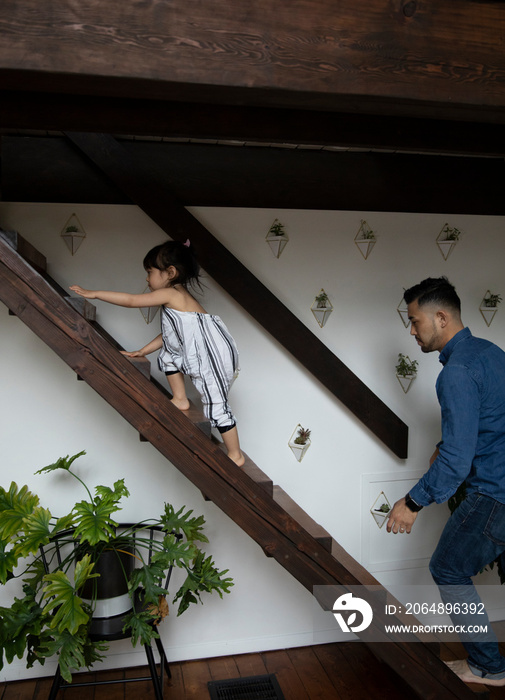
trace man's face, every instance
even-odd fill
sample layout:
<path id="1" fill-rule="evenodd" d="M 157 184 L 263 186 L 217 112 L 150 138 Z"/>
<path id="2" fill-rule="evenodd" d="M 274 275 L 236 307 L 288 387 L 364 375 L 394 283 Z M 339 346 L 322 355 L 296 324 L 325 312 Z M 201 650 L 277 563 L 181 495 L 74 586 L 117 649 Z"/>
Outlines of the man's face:
<path id="1" fill-rule="evenodd" d="M 408 315 L 411 322 L 411 329 L 410 334 L 414 336 L 423 353 L 428 353 L 434 351 L 441 351 L 445 345 L 437 314 L 433 306 L 427 305 L 419 308 L 418 301 L 413 301 L 408 306 Z"/>

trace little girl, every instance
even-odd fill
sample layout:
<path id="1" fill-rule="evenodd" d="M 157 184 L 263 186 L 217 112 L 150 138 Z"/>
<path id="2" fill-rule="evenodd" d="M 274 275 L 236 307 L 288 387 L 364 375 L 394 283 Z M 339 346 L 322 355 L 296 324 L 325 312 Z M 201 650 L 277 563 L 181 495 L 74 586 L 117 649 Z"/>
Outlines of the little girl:
<path id="1" fill-rule="evenodd" d="M 182 410 L 189 410 L 189 402 L 186 394 L 183 375 L 188 374 L 200 395 L 205 415 L 222 435 L 229 456 L 239 467 L 244 464 L 245 458 L 240 449 L 236 422 L 228 403 L 228 392 L 238 370 L 238 354 L 234 340 L 219 317 L 208 313 L 188 291 L 188 285 L 199 284 L 200 268 L 190 249 L 189 240 L 185 244 L 175 241 L 169 241 L 150 250 L 143 261 L 150 292 L 145 294 L 131 294 L 119 292 L 87 290 L 75 285 L 69 289 L 88 299 L 97 299 L 123 307 L 140 308 L 161 306 L 161 323 L 162 333 L 141 349 L 133 352 L 123 352 L 128 357 L 143 357 L 159 349 L 158 365 L 165 373 L 173 395 L 172 403 Z"/>

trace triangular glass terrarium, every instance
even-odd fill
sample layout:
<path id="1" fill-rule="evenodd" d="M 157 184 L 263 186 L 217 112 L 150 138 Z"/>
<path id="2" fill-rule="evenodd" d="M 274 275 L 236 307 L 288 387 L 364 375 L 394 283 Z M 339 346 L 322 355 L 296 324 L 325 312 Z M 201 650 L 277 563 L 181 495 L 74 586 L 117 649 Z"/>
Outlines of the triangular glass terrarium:
<path id="1" fill-rule="evenodd" d="M 391 510 L 391 505 L 384 492 L 385 491 L 381 491 L 371 507 L 370 512 L 374 520 L 379 528 L 382 528 L 384 524 L 389 517 L 389 514 Z"/>
<path id="2" fill-rule="evenodd" d="M 288 444 L 298 462 L 300 463 L 311 444 L 310 435 L 310 430 L 303 428 L 299 423 L 295 428 Z M 304 440 L 298 443 L 295 440 Z"/>
<path id="3" fill-rule="evenodd" d="M 316 296 L 311 308 L 313 314 L 321 328 L 324 326 L 333 310 L 333 307 L 324 289 L 321 289 L 320 293 Z"/>
<path id="4" fill-rule="evenodd" d="M 279 258 L 289 240 L 287 233 L 285 232 L 283 224 L 277 219 L 275 219 L 270 228 L 266 236 L 266 240 L 270 247 L 275 257 Z"/>
<path id="5" fill-rule="evenodd" d="M 357 234 L 354 240 L 358 248 L 365 259 L 367 259 L 376 242 L 376 237 L 374 232 L 368 225 L 366 221 L 362 220 Z"/>
<path id="6" fill-rule="evenodd" d="M 67 221 L 60 234 L 73 256 L 76 253 L 86 236 L 86 233 L 75 213 L 73 213 Z"/>
<path id="7" fill-rule="evenodd" d="M 457 243 L 461 234 L 461 232 L 456 228 L 451 228 L 446 222 L 437 237 L 436 241 L 444 260 L 447 260 Z"/>
<path id="8" fill-rule="evenodd" d="M 405 328 L 406 328 L 410 325 L 410 321 L 408 315 L 408 310 L 407 305 L 403 297 L 397 307 L 397 311 L 400 317 Z"/>
<path id="9" fill-rule="evenodd" d="M 498 309 L 498 305 L 502 300 L 500 295 L 492 294 L 488 289 L 482 300 L 481 304 L 479 308 L 480 312 L 484 319 L 488 327 L 490 326 Z"/>
<path id="10" fill-rule="evenodd" d="M 152 322 L 156 316 L 159 310 L 159 305 L 154 307 L 140 307 L 139 309 L 146 323 L 148 324 Z M 146 286 L 142 293 L 145 294 L 150 291 L 149 286 Z"/>

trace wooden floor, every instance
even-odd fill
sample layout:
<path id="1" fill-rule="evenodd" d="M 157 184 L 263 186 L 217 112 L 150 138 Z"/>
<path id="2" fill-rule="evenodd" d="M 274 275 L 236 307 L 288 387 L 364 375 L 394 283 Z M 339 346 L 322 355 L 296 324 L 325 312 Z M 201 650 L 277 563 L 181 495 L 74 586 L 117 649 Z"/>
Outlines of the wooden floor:
<path id="1" fill-rule="evenodd" d="M 181 662 L 170 664 L 172 679 L 165 683 L 164 698 L 168 700 L 206 700 L 210 697 L 207 685 L 208 681 L 275 673 L 286 700 L 404 700 L 412 696 L 400 679 L 386 666 L 379 663 L 364 644 L 357 642 L 333 644 Z M 150 680 L 136 683 L 108 685 L 85 688 L 75 688 L 59 692 L 59 700 L 67 696 L 68 700 L 148 700 L 154 697 Z M 0 685 L 0 700 L 47 700 L 51 683 L 49 679 L 10 682 Z M 102 671 L 93 675 L 104 680 L 139 675 L 149 671 L 145 669 L 133 669 L 113 671 Z"/>
<path id="2" fill-rule="evenodd" d="M 208 681 L 268 674 L 275 673 L 286 700 L 405 700 L 412 697 L 412 693 L 390 669 L 378 661 L 364 644 L 357 642 L 340 643 L 198 660 L 178 662 L 170 665 L 172 676 L 171 680 L 165 679 L 164 700 L 206 700 L 210 697 L 207 685 Z M 151 680 L 127 684 L 106 685 L 84 688 L 71 688 L 58 694 L 58 700 L 62 700 L 67 695 L 68 700 L 149 700 L 154 697 Z M 37 679 L 0 684 L 0 700 L 47 700 L 51 683 L 50 679 Z M 148 674 L 147 668 L 110 671 L 101 671 L 95 674 L 86 674 L 86 678 L 109 680 Z M 495 688 L 489 693 L 488 700 L 498 700 L 505 698 L 505 688 Z M 84 678 L 83 674 L 74 678 Z"/>

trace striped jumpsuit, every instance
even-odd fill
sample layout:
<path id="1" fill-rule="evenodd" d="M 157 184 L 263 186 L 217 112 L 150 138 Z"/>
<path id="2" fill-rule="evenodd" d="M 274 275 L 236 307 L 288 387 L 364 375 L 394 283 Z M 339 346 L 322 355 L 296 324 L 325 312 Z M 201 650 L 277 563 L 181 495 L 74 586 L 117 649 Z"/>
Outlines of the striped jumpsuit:
<path id="1" fill-rule="evenodd" d="M 204 413 L 214 427 L 222 433 L 234 427 L 236 423 L 235 418 L 228 403 L 228 392 L 238 372 L 238 353 L 234 340 L 219 316 L 196 312 L 184 312 L 161 306 L 161 325 L 163 344 L 158 357 L 158 367 L 167 374 L 181 373 L 188 375 L 201 397 Z"/>

